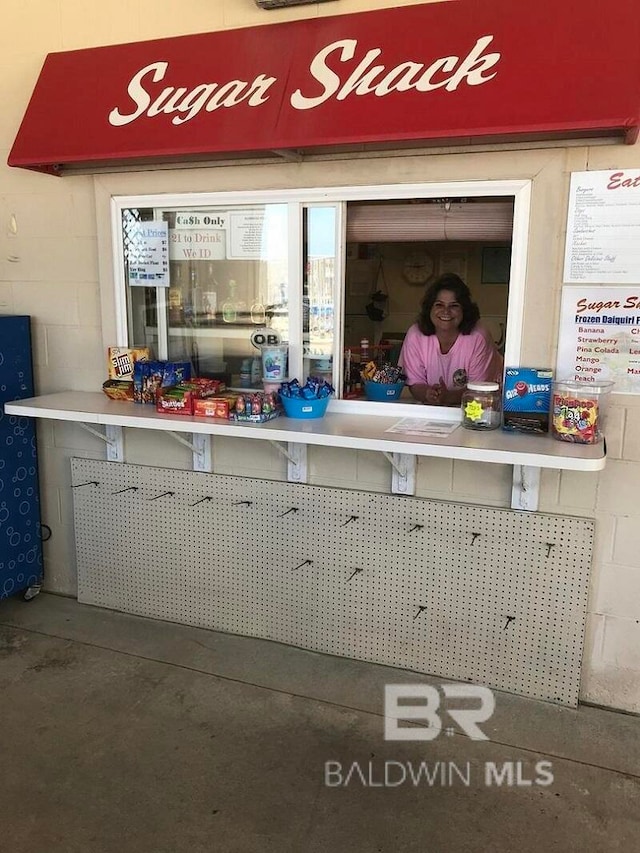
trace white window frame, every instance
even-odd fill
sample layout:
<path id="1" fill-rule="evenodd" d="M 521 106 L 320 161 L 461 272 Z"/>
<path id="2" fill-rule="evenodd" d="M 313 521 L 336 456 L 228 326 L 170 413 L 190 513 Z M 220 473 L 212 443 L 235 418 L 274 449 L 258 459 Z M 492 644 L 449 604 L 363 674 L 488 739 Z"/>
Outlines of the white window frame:
<path id="1" fill-rule="evenodd" d="M 289 303 L 294 320 L 290 321 L 290 355 L 291 375 L 301 375 L 302 365 L 302 237 L 302 210 L 306 205 L 331 204 L 337 207 L 338 251 L 336 272 L 334 360 L 341 365 L 345 276 L 344 269 L 346 241 L 346 203 L 354 201 L 371 201 L 428 198 L 510 197 L 514 199 L 514 210 L 505 349 L 505 363 L 520 364 L 529 233 L 532 181 L 528 179 L 513 180 L 460 181 L 311 188 L 111 196 L 111 219 L 117 343 L 120 347 L 128 344 L 126 285 L 122 235 L 122 209 L 129 208 L 193 209 L 208 206 L 235 206 L 279 203 L 288 205 L 288 237 L 290 269 L 300 277 L 290 280 Z M 414 404 L 373 403 L 357 400 L 334 400 L 331 410 L 364 414 L 386 412 L 393 406 L 393 414 L 417 414 Z M 431 416 L 436 411 L 447 412 L 442 407 L 427 407 Z"/>

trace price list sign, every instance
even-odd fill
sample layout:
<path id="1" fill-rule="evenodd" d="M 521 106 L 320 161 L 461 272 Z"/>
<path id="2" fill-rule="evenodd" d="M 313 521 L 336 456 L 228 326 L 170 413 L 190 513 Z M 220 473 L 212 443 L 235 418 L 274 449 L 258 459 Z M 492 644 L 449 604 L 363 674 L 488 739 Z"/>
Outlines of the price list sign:
<path id="1" fill-rule="evenodd" d="M 564 268 L 564 282 L 568 284 L 640 284 L 640 170 L 614 170 L 609 171 L 577 172 L 572 174 L 571 181 Z"/>
<path id="2" fill-rule="evenodd" d="M 160 287 L 169 287 L 169 277 L 168 228 L 166 221 L 149 221 L 134 224 L 129 230 L 129 243 L 127 247 L 127 260 L 128 280 L 129 286 Z"/>
<path id="3" fill-rule="evenodd" d="M 594 383 L 609 380 L 615 381 L 613 393 L 640 394 L 640 288 L 602 287 L 582 287 L 568 286 L 563 289 L 558 357 L 556 375 L 558 379 L 569 379 Z"/>

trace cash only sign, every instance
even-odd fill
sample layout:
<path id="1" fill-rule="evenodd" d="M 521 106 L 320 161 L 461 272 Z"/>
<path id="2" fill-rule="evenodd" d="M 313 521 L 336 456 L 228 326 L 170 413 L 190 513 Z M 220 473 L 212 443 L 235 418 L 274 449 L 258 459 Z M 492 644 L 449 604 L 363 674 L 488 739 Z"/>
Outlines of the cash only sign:
<path id="1" fill-rule="evenodd" d="M 363 13 L 318 17 L 298 21 L 51 54 L 47 56 L 8 160 L 8 164 L 58 174 L 74 168 L 156 162 L 192 162 L 228 156 L 264 156 L 378 146 L 462 143 L 475 139 L 552 138 L 600 134 L 635 141 L 640 120 L 640 16 L 629 0 L 610 0 L 605 18 L 599 0 L 570 4 L 541 0 L 535 4 L 513 4 L 512 0 L 451 0 Z"/>

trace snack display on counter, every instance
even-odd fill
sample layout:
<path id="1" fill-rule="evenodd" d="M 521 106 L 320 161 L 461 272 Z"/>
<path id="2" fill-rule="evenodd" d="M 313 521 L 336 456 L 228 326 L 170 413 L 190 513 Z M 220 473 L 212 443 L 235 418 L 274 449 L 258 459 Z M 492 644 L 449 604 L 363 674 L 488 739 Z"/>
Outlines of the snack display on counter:
<path id="1" fill-rule="evenodd" d="M 191 377 L 191 366 L 189 362 L 177 362 L 150 359 L 150 348 L 129 349 L 109 347 L 110 373 L 117 371 L 123 374 L 124 379 L 111 378 L 103 384 L 103 392 L 113 400 L 153 404 L 159 414 L 174 414 L 255 423 L 262 423 L 277 417 L 281 411 L 277 388 L 269 391 L 227 392 L 225 382 L 219 379 Z M 261 360 L 257 358 L 255 368 L 261 366 Z M 261 371 L 256 368 L 256 377 Z"/>
<path id="2" fill-rule="evenodd" d="M 310 376 L 303 387 L 296 378 L 289 382 L 283 382 L 280 388 L 279 397 L 287 417 L 308 419 L 321 417 L 325 414 L 331 395 L 335 392 L 333 386 L 323 378 Z"/>
<path id="3" fill-rule="evenodd" d="M 553 373 L 551 369 L 544 369 L 520 367 L 506 367 L 503 390 L 503 429 L 510 431 L 543 434 L 548 432 L 552 381 Z"/>

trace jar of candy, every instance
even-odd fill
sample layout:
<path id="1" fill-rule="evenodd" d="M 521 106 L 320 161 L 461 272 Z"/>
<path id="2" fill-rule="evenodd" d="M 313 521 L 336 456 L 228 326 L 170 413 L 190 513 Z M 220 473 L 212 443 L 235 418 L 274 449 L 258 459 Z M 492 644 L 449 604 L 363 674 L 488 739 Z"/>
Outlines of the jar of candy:
<path id="1" fill-rule="evenodd" d="M 602 380 L 591 383 L 583 380 L 554 381 L 551 410 L 551 435 L 558 440 L 581 444 L 595 444 L 603 440 L 603 428 L 608 396 L 614 385 L 614 381 Z"/>
<path id="2" fill-rule="evenodd" d="M 462 413 L 462 424 L 465 428 L 478 430 L 499 428 L 501 420 L 501 398 L 498 382 L 469 382 L 463 394 L 461 403 Z"/>

